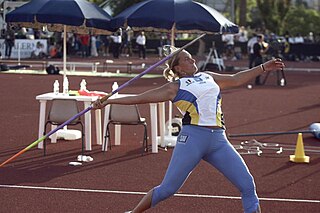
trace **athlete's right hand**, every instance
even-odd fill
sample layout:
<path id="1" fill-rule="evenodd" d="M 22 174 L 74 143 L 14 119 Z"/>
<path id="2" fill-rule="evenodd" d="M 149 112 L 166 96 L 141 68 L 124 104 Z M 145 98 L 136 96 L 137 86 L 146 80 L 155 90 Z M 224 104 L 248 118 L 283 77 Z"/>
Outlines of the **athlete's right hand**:
<path id="1" fill-rule="evenodd" d="M 108 94 L 105 96 L 101 98 L 96 100 L 96 101 L 92 103 L 93 110 L 101 109 L 103 108 L 108 104 L 107 101 L 109 98 L 110 96 L 111 98 L 112 94 L 113 93 Z"/>

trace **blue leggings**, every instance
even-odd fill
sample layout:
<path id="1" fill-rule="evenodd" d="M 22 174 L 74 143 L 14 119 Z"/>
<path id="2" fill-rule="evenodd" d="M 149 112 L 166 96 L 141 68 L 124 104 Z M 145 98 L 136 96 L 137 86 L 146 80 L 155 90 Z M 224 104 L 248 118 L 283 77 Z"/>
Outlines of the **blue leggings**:
<path id="1" fill-rule="evenodd" d="M 162 183 L 158 186 L 154 188 L 152 196 L 152 208 L 161 201 L 171 196 L 178 191 L 192 171 L 200 161 L 202 159 L 209 163 L 217 169 L 236 186 L 241 193 L 242 201 L 245 213 L 251 213 L 257 210 L 259 203 L 255 188 L 254 180 L 242 158 L 229 142 L 226 137 L 224 129 L 211 129 L 203 127 L 188 125 L 184 125 L 178 137 L 177 142 L 172 155 L 171 160 Z"/>

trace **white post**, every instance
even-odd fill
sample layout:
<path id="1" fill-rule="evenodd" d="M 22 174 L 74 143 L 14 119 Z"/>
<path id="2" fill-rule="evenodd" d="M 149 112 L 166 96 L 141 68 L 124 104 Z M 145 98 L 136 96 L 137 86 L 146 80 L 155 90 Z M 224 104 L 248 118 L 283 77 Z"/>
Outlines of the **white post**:
<path id="1" fill-rule="evenodd" d="M 21 65 L 20 60 L 20 42 L 17 43 L 18 49 L 18 65 Z"/>
<path id="2" fill-rule="evenodd" d="M 63 40 L 63 74 L 64 74 L 63 78 L 65 81 L 66 73 L 66 63 L 67 59 L 66 61 L 67 55 L 67 47 L 66 43 L 67 37 L 67 26 L 65 25 L 64 24 Z"/>
<path id="3" fill-rule="evenodd" d="M 165 102 L 161 102 L 160 104 L 159 102 L 159 124 L 160 140 L 160 146 L 164 148 L 165 146 L 166 148 L 166 144 L 164 139 L 165 121 Z"/>
<path id="4" fill-rule="evenodd" d="M 168 119 L 168 136 L 172 136 L 172 103 L 173 102 L 169 101 L 169 105 L 168 114 L 169 118 Z"/>

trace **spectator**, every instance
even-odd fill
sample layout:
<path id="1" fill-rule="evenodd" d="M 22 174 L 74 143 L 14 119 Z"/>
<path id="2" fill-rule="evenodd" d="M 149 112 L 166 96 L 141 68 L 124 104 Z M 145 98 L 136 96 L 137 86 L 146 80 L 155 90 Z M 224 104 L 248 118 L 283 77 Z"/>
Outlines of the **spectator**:
<path id="1" fill-rule="evenodd" d="M 228 59 L 229 58 L 234 60 L 235 59 L 234 54 L 234 36 L 235 35 L 231 34 L 226 33 L 228 34 L 223 34 L 222 37 L 222 41 L 224 42 L 226 53 L 225 59 Z"/>
<path id="2" fill-rule="evenodd" d="M 12 49 L 14 45 L 15 41 L 15 35 L 13 29 L 7 25 L 7 29 L 5 33 L 5 42 L 4 40 L 5 46 L 5 57 L 9 59 L 11 58 Z"/>
<path id="3" fill-rule="evenodd" d="M 319 33 L 315 35 L 314 38 L 314 42 L 318 44 L 320 44 L 320 33 Z"/>
<path id="4" fill-rule="evenodd" d="M 95 36 L 91 36 L 91 56 L 96 57 L 98 56 L 97 45 L 97 40 Z"/>
<path id="5" fill-rule="evenodd" d="M 304 39 L 299 32 L 298 34 L 297 32 L 295 39 L 294 37 L 295 45 L 298 49 L 302 48 L 302 44 L 304 44 Z M 301 52 L 300 51 L 295 55 L 298 56 L 294 59 L 297 61 L 300 61 L 305 59 L 305 55 Z"/>
<path id="6" fill-rule="evenodd" d="M 252 38 L 250 38 L 247 44 L 247 50 L 249 55 L 248 59 L 249 57 L 249 68 L 252 68 L 254 63 L 254 59 L 253 48 L 254 45 L 257 41 L 257 37 L 255 33 L 254 33 Z"/>
<path id="7" fill-rule="evenodd" d="M 23 27 L 19 29 L 16 36 L 14 37 L 17 39 L 26 39 L 26 29 L 27 28 Z"/>
<path id="8" fill-rule="evenodd" d="M 113 58 L 115 58 L 115 59 L 119 58 L 120 54 L 120 50 L 122 42 L 122 29 L 120 28 L 119 30 L 112 35 L 110 36 L 113 42 L 112 41 L 112 46 Z"/>
<path id="9" fill-rule="evenodd" d="M 290 50 L 290 44 L 288 40 L 290 39 L 288 38 L 286 38 L 284 43 L 284 47 L 283 54 L 285 59 L 288 60 L 293 60 L 291 59 Z"/>
<path id="10" fill-rule="evenodd" d="M 142 58 L 145 59 L 146 57 L 146 49 L 145 44 L 146 46 L 146 39 L 145 35 L 143 31 L 141 31 L 137 37 L 136 40 L 136 42 L 138 46 L 139 58 L 142 59 Z"/>
<path id="11" fill-rule="evenodd" d="M 257 37 L 257 42 L 254 44 L 253 49 L 254 66 L 257 66 L 263 63 L 263 56 L 266 52 L 268 49 L 268 44 L 264 42 L 264 35 L 262 34 L 258 34 Z M 260 79 L 261 75 L 258 75 L 255 79 L 255 85 L 261 85 Z"/>
<path id="12" fill-rule="evenodd" d="M 267 55 L 270 57 L 282 58 L 282 53 L 281 55 L 283 48 L 283 44 L 282 42 L 275 33 L 270 33 L 269 40 L 268 39 L 269 47 L 269 48 L 267 52 Z"/>
<path id="13" fill-rule="evenodd" d="M 122 53 L 127 57 L 131 56 L 132 54 L 132 48 L 131 41 L 133 32 L 129 26 L 123 33 L 122 42 L 123 40 L 122 49 Z"/>
<path id="14" fill-rule="evenodd" d="M 36 44 L 36 45 L 31 53 L 31 58 L 41 59 L 46 57 L 46 55 L 47 57 L 46 52 L 44 48 L 44 45 L 40 42 L 38 41 Z"/>
<path id="15" fill-rule="evenodd" d="M 83 57 L 88 57 L 90 54 L 89 43 L 90 45 L 90 36 L 88 35 L 80 35 L 81 50 L 82 56 Z"/>
<path id="16" fill-rule="evenodd" d="M 77 55 L 80 54 L 82 55 L 81 43 L 80 36 L 76 34 L 74 34 L 74 38 L 72 46 L 73 46 L 74 53 Z"/>
<path id="17" fill-rule="evenodd" d="M 294 42 L 297 44 L 303 44 L 304 43 L 304 39 L 301 35 L 300 33 L 297 33 L 296 37 L 294 38 Z"/>
<path id="18" fill-rule="evenodd" d="M 109 48 L 110 44 L 109 37 L 105 35 L 100 35 L 99 38 L 102 44 L 101 43 L 101 48 L 100 48 L 102 52 L 103 56 L 109 56 Z"/>
<path id="19" fill-rule="evenodd" d="M 52 44 L 49 48 L 49 54 L 50 58 L 62 58 L 62 50 L 61 45 L 57 44 Z"/>
<path id="20" fill-rule="evenodd" d="M 313 43 L 314 43 L 314 37 L 313 32 L 309 32 L 308 39 L 307 37 L 308 42 Z"/>
<path id="21" fill-rule="evenodd" d="M 248 41 L 248 32 L 244 26 L 241 26 L 239 30 L 239 33 L 235 36 L 237 37 L 237 41 L 239 42 L 241 50 L 241 55 L 246 55 L 247 53 L 246 49 L 246 45 Z"/>
<path id="22" fill-rule="evenodd" d="M 167 37 L 163 32 L 160 36 L 160 40 L 158 49 L 159 57 L 163 57 L 164 56 L 163 53 L 163 47 L 164 45 L 168 45 L 169 42 L 168 41 Z"/>

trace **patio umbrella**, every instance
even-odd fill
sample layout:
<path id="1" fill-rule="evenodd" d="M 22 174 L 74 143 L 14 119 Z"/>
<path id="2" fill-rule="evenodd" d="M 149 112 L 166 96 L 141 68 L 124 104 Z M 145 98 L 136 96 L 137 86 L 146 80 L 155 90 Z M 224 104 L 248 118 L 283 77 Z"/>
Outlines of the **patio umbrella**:
<path id="1" fill-rule="evenodd" d="M 90 33 L 95 34 L 110 34 L 113 29 L 110 25 L 111 16 L 108 14 L 101 8 L 96 5 L 85 0 L 33 0 L 16 9 L 6 15 L 6 21 L 13 25 L 17 25 L 23 27 L 35 28 L 40 29 L 44 27 L 51 31 L 63 32 L 64 36 L 63 37 L 63 62 L 64 80 L 66 75 L 66 43 L 67 37 L 66 33 L 69 32 L 80 34 L 86 34 Z"/>
<path id="2" fill-rule="evenodd" d="M 134 30 L 154 31 L 165 32 L 171 31 L 171 41 L 173 45 L 174 33 L 222 33 L 226 32 L 231 33 L 238 33 L 238 26 L 230 21 L 217 11 L 206 5 L 190 0 L 146 0 L 130 7 L 123 11 L 112 19 L 112 26 L 116 28 L 129 26 Z"/>

